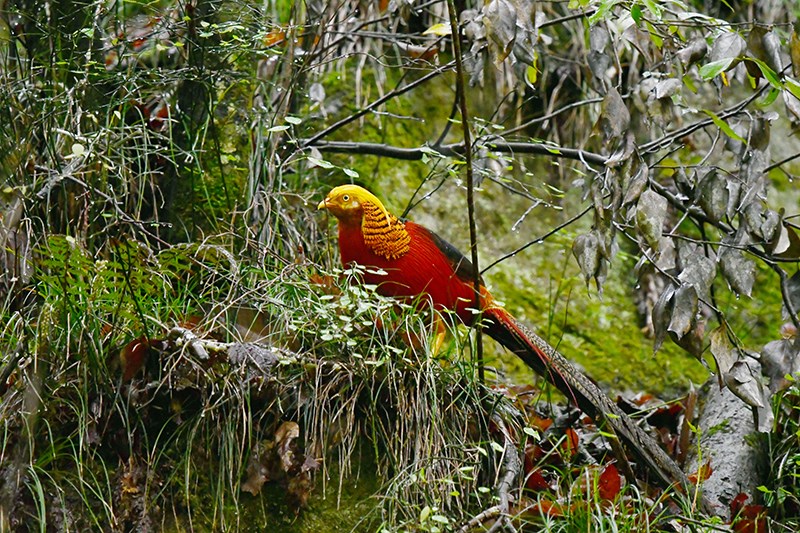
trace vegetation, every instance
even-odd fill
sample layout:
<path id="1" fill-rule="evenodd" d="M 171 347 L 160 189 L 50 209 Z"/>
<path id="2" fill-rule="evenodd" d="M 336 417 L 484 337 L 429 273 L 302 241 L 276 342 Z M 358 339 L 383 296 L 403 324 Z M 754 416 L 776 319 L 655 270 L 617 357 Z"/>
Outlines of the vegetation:
<path id="1" fill-rule="evenodd" d="M 616 0 L 446 2 L 128 0 L 0 1 L 0 422 L 0 530 L 259 530 L 269 527 L 300 531 L 662 530 L 732 528 L 737 531 L 798 529 L 797 365 L 800 294 L 796 129 L 800 120 L 800 43 L 796 8 L 763 1 L 718 4 Z M 328 188 L 349 180 L 369 187 L 393 209 L 437 230 L 464 251 L 475 249 L 492 292 L 606 387 L 643 393 L 623 404 L 649 425 L 678 460 L 687 457 L 695 434 L 719 430 L 696 425 L 692 384 L 710 376 L 751 406 L 759 423 L 749 443 L 766 454 L 771 475 L 710 513 L 699 506 L 703 483 L 715 466 L 697 468 L 695 495 L 649 486 L 604 432 L 487 342 L 487 381 L 479 380 L 476 336 L 454 325 L 446 348 L 431 354 L 431 311 L 389 300 L 357 283 L 358 270 L 340 270 L 331 223 L 313 209 Z M 460 51 L 453 46 L 451 16 L 460 21 Z"/>

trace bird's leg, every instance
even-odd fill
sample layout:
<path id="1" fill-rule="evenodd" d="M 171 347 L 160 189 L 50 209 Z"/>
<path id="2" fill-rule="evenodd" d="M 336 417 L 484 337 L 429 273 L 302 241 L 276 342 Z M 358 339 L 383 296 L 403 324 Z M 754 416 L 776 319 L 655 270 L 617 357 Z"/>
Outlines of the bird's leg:
<path id="1" fill-rule="evenodd" d="M 444 342 L 447 331 L 444 321 L 439 313 L 434 311 L 433 314 L 433 328 L 435 332 L 431 349 L 431 355 L 436 358 Z"/>

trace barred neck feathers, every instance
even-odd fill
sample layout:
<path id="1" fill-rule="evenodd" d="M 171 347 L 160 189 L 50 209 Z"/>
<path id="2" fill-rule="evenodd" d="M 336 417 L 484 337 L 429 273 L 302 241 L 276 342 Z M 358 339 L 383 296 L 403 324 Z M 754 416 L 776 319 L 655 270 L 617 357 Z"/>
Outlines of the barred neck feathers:
<path id="1" fill-rule="evenodd" d="M 370 202 L 365 202 L 363 206 L 362 232 L 365 244 L 375 254 L 390 260 L 398 259 L 409 251 L 410 237 L 404 223 L 378 206 Z"/>

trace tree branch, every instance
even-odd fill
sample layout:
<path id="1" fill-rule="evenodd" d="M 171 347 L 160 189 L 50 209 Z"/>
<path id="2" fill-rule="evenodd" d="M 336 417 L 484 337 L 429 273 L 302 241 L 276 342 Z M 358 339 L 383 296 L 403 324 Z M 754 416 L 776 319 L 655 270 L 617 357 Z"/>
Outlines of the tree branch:
<path id="1" fill-rule="evenodd" d="M 314 140 L 320 136 L 315 136 L 310 139 L 299 140 L 300 145 L 306 147 L 314 147 L 323 152 L 369 155 L 405 160 L 420 160 L 433 150 L 446 157 L 464 156 L 465 148 L 463 142 L 412 148 L 406 148 L 378 143 Z M 607 160 L 606 156 L 578 149 L 559 147 L 551 144 L 516 141 L 507 141 L 494 137 L 480 137 L 475 140 L 474 146 L 485 147 L 492 152 L 540 155 L 575 160 L 597 165 L 604 166 Z"/>

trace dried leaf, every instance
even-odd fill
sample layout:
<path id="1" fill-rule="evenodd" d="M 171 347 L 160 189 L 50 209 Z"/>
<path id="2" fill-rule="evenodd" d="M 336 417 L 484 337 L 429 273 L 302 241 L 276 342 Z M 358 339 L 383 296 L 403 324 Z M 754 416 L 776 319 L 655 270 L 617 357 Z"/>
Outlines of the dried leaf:
<path id="1" fill-rule="evenodd" d="M 642 193 L 637 204 L 636 217 L 636 226 L 651 248 L 657 251 L 660 249 L 660 242 L 667 211 L 667 199 L 652 190 L 648 189 Z"/>
<path id="2" fill-rule="evenodd" d="M 296 438 L 298 438 L 300 433 L 298 424 L 291 421 L 284 421 L 278 428 L 275 433 L 274 438 L 277 453 L 280 460 L 281 467 L 284 472 L 288 473 L 293 470 L 297 461 L 296 451 L 293 445 Z"/>
<path id="3" fill-rule="evenodd" d="M 145 336 L 141 336 L 125 345 L 121 351 L 119 356 L 121 365 L 123 372 L 122 381 L 128 381 L 134 377 L 143 367 L 147 359 L 150 350 L 151 342 Z"/>
<path id="4" fill-rule="evenodd" d="M 800 313 L 800 270 L 797 270 L 787 281 L 786 291 L 790 302 L 795 311 L 796 312 Z M 789 316 L 788 311 L 784 305 L 783 314 L 783 318 L 788 320 Z"/>
<path id="5" fill-rule="evenodd" d="M 669 285 L 663 291 L 653 308 L 652 317 L 654 333 L 654 352 L 658 351 L 662 345 L 665 338 L 671 317 L 673 303 L 672 299 L 676 289 L 674 285 Z"/>
<path id="6" fill-rule="evenodd" d="M 779 235 L 776 235 L 778 229 L 781 225 L 781 217 L 779 213 L 773 210 L 768 209 L 764 212 L 762 221 L 759 228 L 761 237 L 767 242 L 771 242 Z"/>
<path id="7" fill-rule="evenodd" d="M 764 391 L 756 371 L 750 367 L 746 360 L 741 359 L 734 362 L 729 371 L 724 374 L 723 379 L 729 390 L 748 405 L 755 408 L 764 408 L 767 400 L 764 396 Z"/>
<path id="8" fill-rule="evenodd" d="M 598 494 L 602 500 L 611 501 L 615 499 L 620 493 L 622 484 L 621 481 L 621 477 L 617 468 L 614 463 L 609 463 L 603 470 L 598 479 Z"/>
<path id="9" fill-rule="evenodd" d="M 636 202 L 644 191 L 647 185 L 649 176 L 649 168 L 646 164 L 641 163 L 637 171 L 630 179 L 628 183 L 624 198 L 622 204 L 624 206 Z"/>
<path id="10" fill-rule="evenodd" d="M 710 478 L 713 472 L 711 465 L 709 460 L 698 468 L 697 472 L 693 473 L 688 476 L 690 482 L 696 485 L 705 481 Z"/>
<path id="11" fill-rule="evenodd" d="M 596 127 L 603 135 L 604 140 L 607 142 L 620 140 L 628 132 L 630 124 L 630 114 L 625 104 L 617 90 L 614 87 L 610 88 L 603 101 L 601 107 L 601 114 L 598 120 Z"/>
<path id="12" fill-rule="evenodd" d="M 719 262 L 722 273 L 731 288 L 735 293 L 744 295 L 750 297 L 755 279 L 755 273 L 756 265 L 754 261 L 745 257 L 742 251 L 735 249 L 728 249 L 719 255 Z"/>
<path id="13" fill-rule="evenodd" d="M 517 14 L 516 23 L 516 36 L 513 47 L 513 56 L 516 60 L 533 68 L 535 74 L 536 56 L 535 45 L 538 39 L 538 33 L 533 24 L 535 10 L 535 6 L 533 0 L 515 0 L 514 2 Z M 535 83 L 535 77 L 532 83 Z"/>
<path id="14" fill-rule="evenodd" d="M 743 55 L 747 47 L 746 41 L 736 31 L 726 31 L 714 40 L 709 55 L 709 62 L 716 62 L 724 60 L 731 60 L 731 62 Z M 736 65 L 731 64 L 729 69 Z"/>
<path id="15" fill-rule="evenodd" d="M 680 79 L 673 78 L 668 78 L 658 82 L 654 89 L 654 94 L 656 99 L 669 98 L 676 94 L 679 94 L 683 85 Z"/>
<path id="16" fill-rule="evenodd" d="M 711 169 L 706 167 L 697 170 L 697 202 L 709 218 L 715 221 L 719 221 L 725 216 L 730 196 L 726 184 L 726 179 L 720 176 L 715 169 Z"/>
<path id="17" fill-rule="evenodd" d="M 684 284 L 676 290 L 673 299 L 673 304 L 668 331 L 676 335 L 679 340 L 691 330 L 695 323 L 698 309 L 698 296 L 694 287 L 690 285 Z"/>
<path id="18" fill-rule="evenodd" d="M 589 233 L 577 236 L 573 243 L 572 251 L 581 270 L 588 288 L 589 281 L 597 274 L 600 264 L 600 243 L 595 231 Z"/>
<path id="19" fill-rule="evenodd" d="M 716 267 L 715 262 L 704 255 L 697 253 L 689 256 L 685 261 L 683 270 L 679 276 L 679 280 L 685 283 L 692 285 L 696 290 L 699 296 L 707 299 L 709 290 L 716 273 Z"/>
<path id="20" fill-rule="evenodd" d="M 798 24 L 795 23 L 789 44 L 790 54 L 792 65 L 792 72 L 795 77 L 800 77 L 800 38 L 798 35 Z"/>
<path id="21" fill-rule="evenodd" d="M 704 38 L 698 37 L 689 42 L 685 47 L 676 53 L 677 58 L 683 63 L 684 68 L 688 68 L 690 65 L 699 61 L 705 56 L 708 50 L 707 44 Z"/>
<path id="22" fill-rule="evenodd" d="M 747 50 L 750 56 L 763 61 L 766 57 L 766 53 L 763 44 L 763 37 L 766 35 L 768 28 L 762 24 L 754 23 L 749 33 L 747 41 Z M 755 63 L 750 61 L 746 61 L 745 66 L 749 75 L 759 80 L 761 76 L 761 71 Z"/>
<path id="23" fill-rule="evenodd" d="M 782 259 L 800 259 L 800 237 L 795 228 L 789 225 L 784 221 L 781 231 L 780 238 L 773 251 L 774 255 Z"/>
<path id="24" fill-rule="evenodd" d="M 749 498 L 746 493 L 740 493 L 731 501 L 730 506 L 732 519 L 731 524 L 733 533 L 764 533 L 768 531 L 766 508 L 763 505 L 753 504 L 744 505 Z"/>
<path id="25" fill-rule="evenodd" d="M 725 326 L 721 325 L 710 333 L 710 350 L 716 362 L 719 375 L 723 375 L 730 370 L 738 359 L 738 351 L 729 340 Z"/>
<path id="26" fill-rule="evenodd" d="M 516 31 L 517 15 L 516 10 L 509 0 L 493 0 L 483 8 L 483 21 L 495 63 L 498 65 L 506 59 L 512 50 L 514 41 L 516 37 Z"/>

